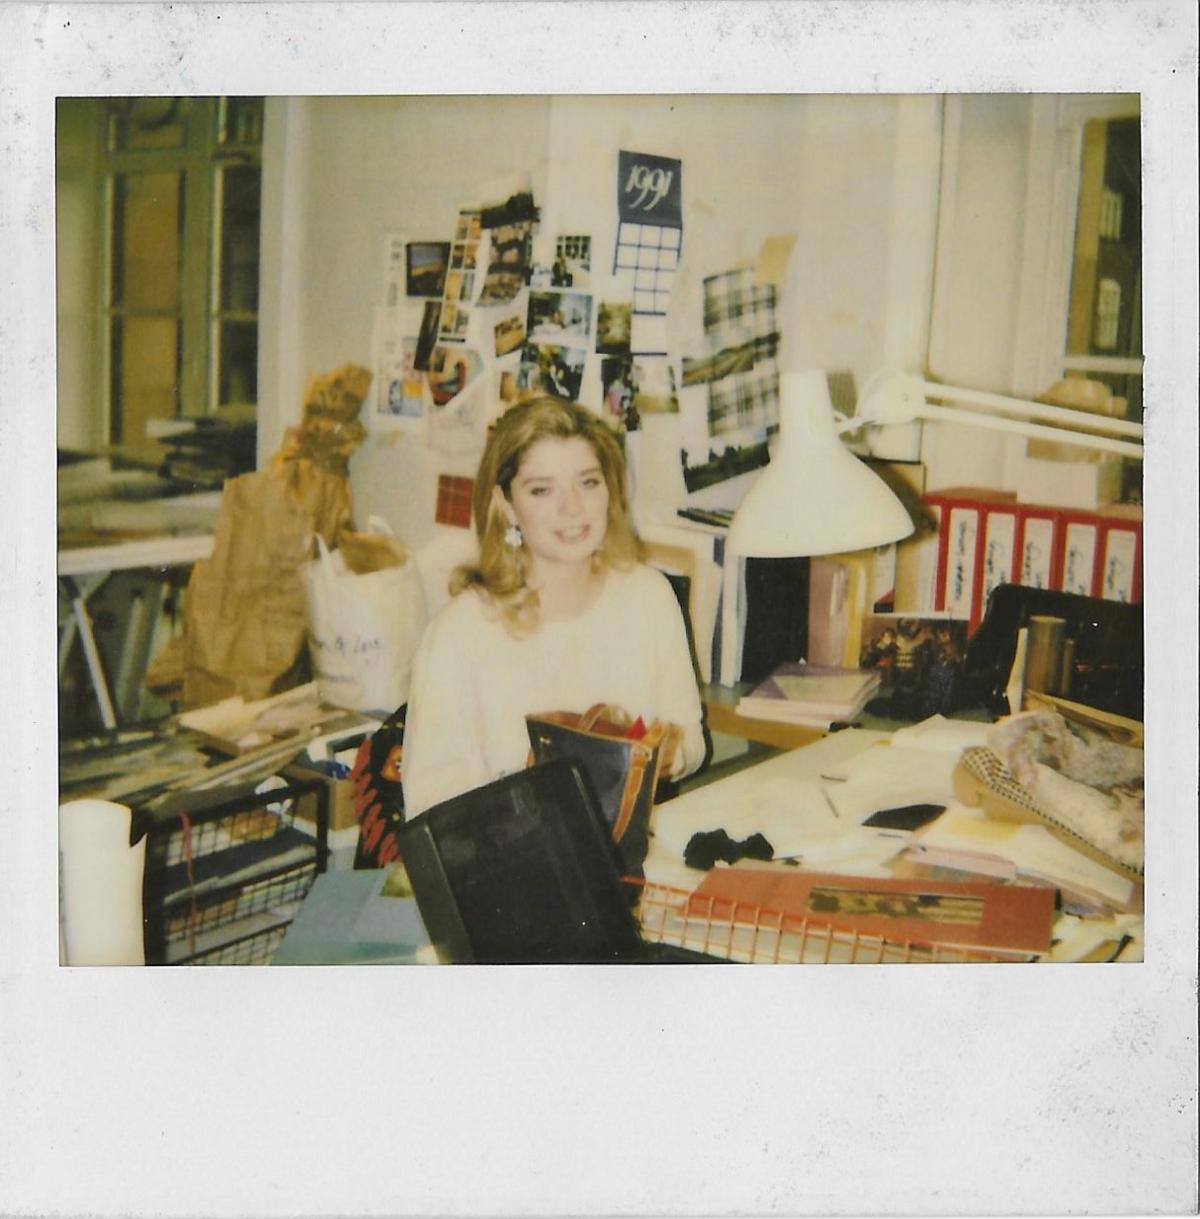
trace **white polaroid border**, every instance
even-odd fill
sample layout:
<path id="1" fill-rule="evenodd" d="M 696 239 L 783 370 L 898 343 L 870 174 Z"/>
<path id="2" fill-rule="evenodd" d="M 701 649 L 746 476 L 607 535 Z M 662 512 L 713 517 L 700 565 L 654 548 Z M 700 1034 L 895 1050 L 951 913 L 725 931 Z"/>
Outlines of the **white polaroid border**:
<path id="1" fill-rule="evenodd" d="M 1194 1213 L 1196 1196 L 1196 203 L 1196 12 L 1180 0 L 1062 4 L 1017 0 L 684 4 L 615 2 L 565 5 L 16 3 L 0 6 L 0 133 L 6 168 L 0 196 L 0 430 L 5 494 L 2 636 L 16 679 L 4 704 L 10 771 L 2 790 L 0 1074 L 0 1207 L 13 1213 L 118 1215 L 417 1214 L 732 1214 Z M 1155 812 L 1148 843 L 1146 962 L 1113 967 L 250 970 L 62 969 L 57 962 L 54 585 L 54 97 L 74 93 L 338 94 L 404 92 L 451 80 L 455 88 L 496 92 L 785 92 L 1138 91 L 1145 129 L 1146 547 L 1148 795 Z"/>

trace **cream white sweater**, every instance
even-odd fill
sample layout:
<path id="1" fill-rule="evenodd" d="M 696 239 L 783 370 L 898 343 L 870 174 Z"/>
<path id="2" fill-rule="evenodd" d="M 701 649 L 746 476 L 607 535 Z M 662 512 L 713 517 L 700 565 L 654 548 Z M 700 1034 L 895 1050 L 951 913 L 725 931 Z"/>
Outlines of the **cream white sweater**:
<path id="1" fill-rule="evenodd" d="M 583 712 L 596 703 L 616 704 L 634 717 L 673 723 L 683 730 L 684 774 L 697 769 L 704 755 L 700 700 L 680 608 L 668 580 L 655 569 L 640 565 L 626 572 L 608 570 L 601 595 L 591 610 L 569 622 L 544 623 L 530 638 L 515 640 L 478 595 L 468 590 L 450 601 L 428 624 L 416 657 L 408 707 L 402 775 L 407 817 L 526 765 L 529 747 L 524 715 L 549 711 Z"/>

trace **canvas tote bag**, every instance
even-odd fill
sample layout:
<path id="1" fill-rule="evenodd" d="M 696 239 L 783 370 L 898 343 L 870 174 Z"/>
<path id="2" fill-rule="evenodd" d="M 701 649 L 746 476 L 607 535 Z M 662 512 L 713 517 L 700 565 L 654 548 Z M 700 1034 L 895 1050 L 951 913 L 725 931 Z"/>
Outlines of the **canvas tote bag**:
<path id="1" fill-rule="evenodd" d="M 362 711 L 391 712 L 407 701 L 413 658 L 426 622 L 425 601 L 418 571 L 399 544 L 388 545 L 392 530 L 379 517 L 371 516 L 367 531 L 378 539 L 378 544 L 365 549 L 375 557 L 369 561 L 388 564 L 369 571 L 352 571 L 346 561 L 347 543 L 333 553 L 318 534 L 318 557 L 301 568 L 307 609 L 308 639 L 313 668 L 322 699 L 329 704 Z"/>

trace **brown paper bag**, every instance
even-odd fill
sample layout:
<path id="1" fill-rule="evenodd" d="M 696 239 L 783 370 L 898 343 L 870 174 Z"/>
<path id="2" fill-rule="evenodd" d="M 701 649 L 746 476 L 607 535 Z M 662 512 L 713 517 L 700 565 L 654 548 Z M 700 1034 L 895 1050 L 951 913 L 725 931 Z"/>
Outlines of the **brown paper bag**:
<path id="1" fill-rule="evenodd" d="M 320 534 L 331 547 L 352 518 L 347 480 L 309 463 L 300 463 L 285 474 L 262 470 L 228 481 L 222 498 L 212 558 L 196 564 L 187 588 L 184 606 L 185 667 L 182 704 L 190 709 L 236 694 L 248 700 L 260 699 L 309 680 L 305 604 L 299 569 L 310 556 L 314 532 Z"/>

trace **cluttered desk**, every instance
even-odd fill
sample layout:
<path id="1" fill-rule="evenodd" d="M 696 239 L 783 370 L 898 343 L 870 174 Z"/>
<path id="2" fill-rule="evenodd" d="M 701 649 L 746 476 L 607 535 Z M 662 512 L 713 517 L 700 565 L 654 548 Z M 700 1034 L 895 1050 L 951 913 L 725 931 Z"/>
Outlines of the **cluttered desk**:
<path id="1" fill-rule="evenodd" d="M 1072 780 L 1074 794 L 1043 780 L 1041 797 L 1016 808 L 1004 784 L 977 765 L 987 756 L 1012 780 L 1004 760 L 1018 767 L 1071 708 L 1058 701 L 1026 716 L 1029 732 L 1000 758 L 991 747 L 1002 742 L 991 723 L 934 716 L 893 733 L 855 727 L 821 737 L 793 750 L 766 750 L 717 777 L 708 774 L 654 810 L 643 877 L 624 883 L 642 940 L 692 951 L 697 960 L 786 963 L 990 962 L 1138 960 L 1142 951 L 1140 840 L 1098 846 L 1085 820 L 1099 796 Z M 439 940 L 447 893 L 443 887 L 431 898 L 422 877 L 395 868 L 320 876 L 274 957 L 277 964 L 436 962 L 491 959 L 471 941 L 469 916 L 456 908 L 455 946 Z M 1124 727 L 1113 722 L 1090 741 L 1109 766 L 1127 766 L 1132 787 L 1140 748 L 1122 743 Z M 434 935 L 421 916 L 433 908 Z M 1054 810 L 1044 792 L 1054 789 Z"/>

